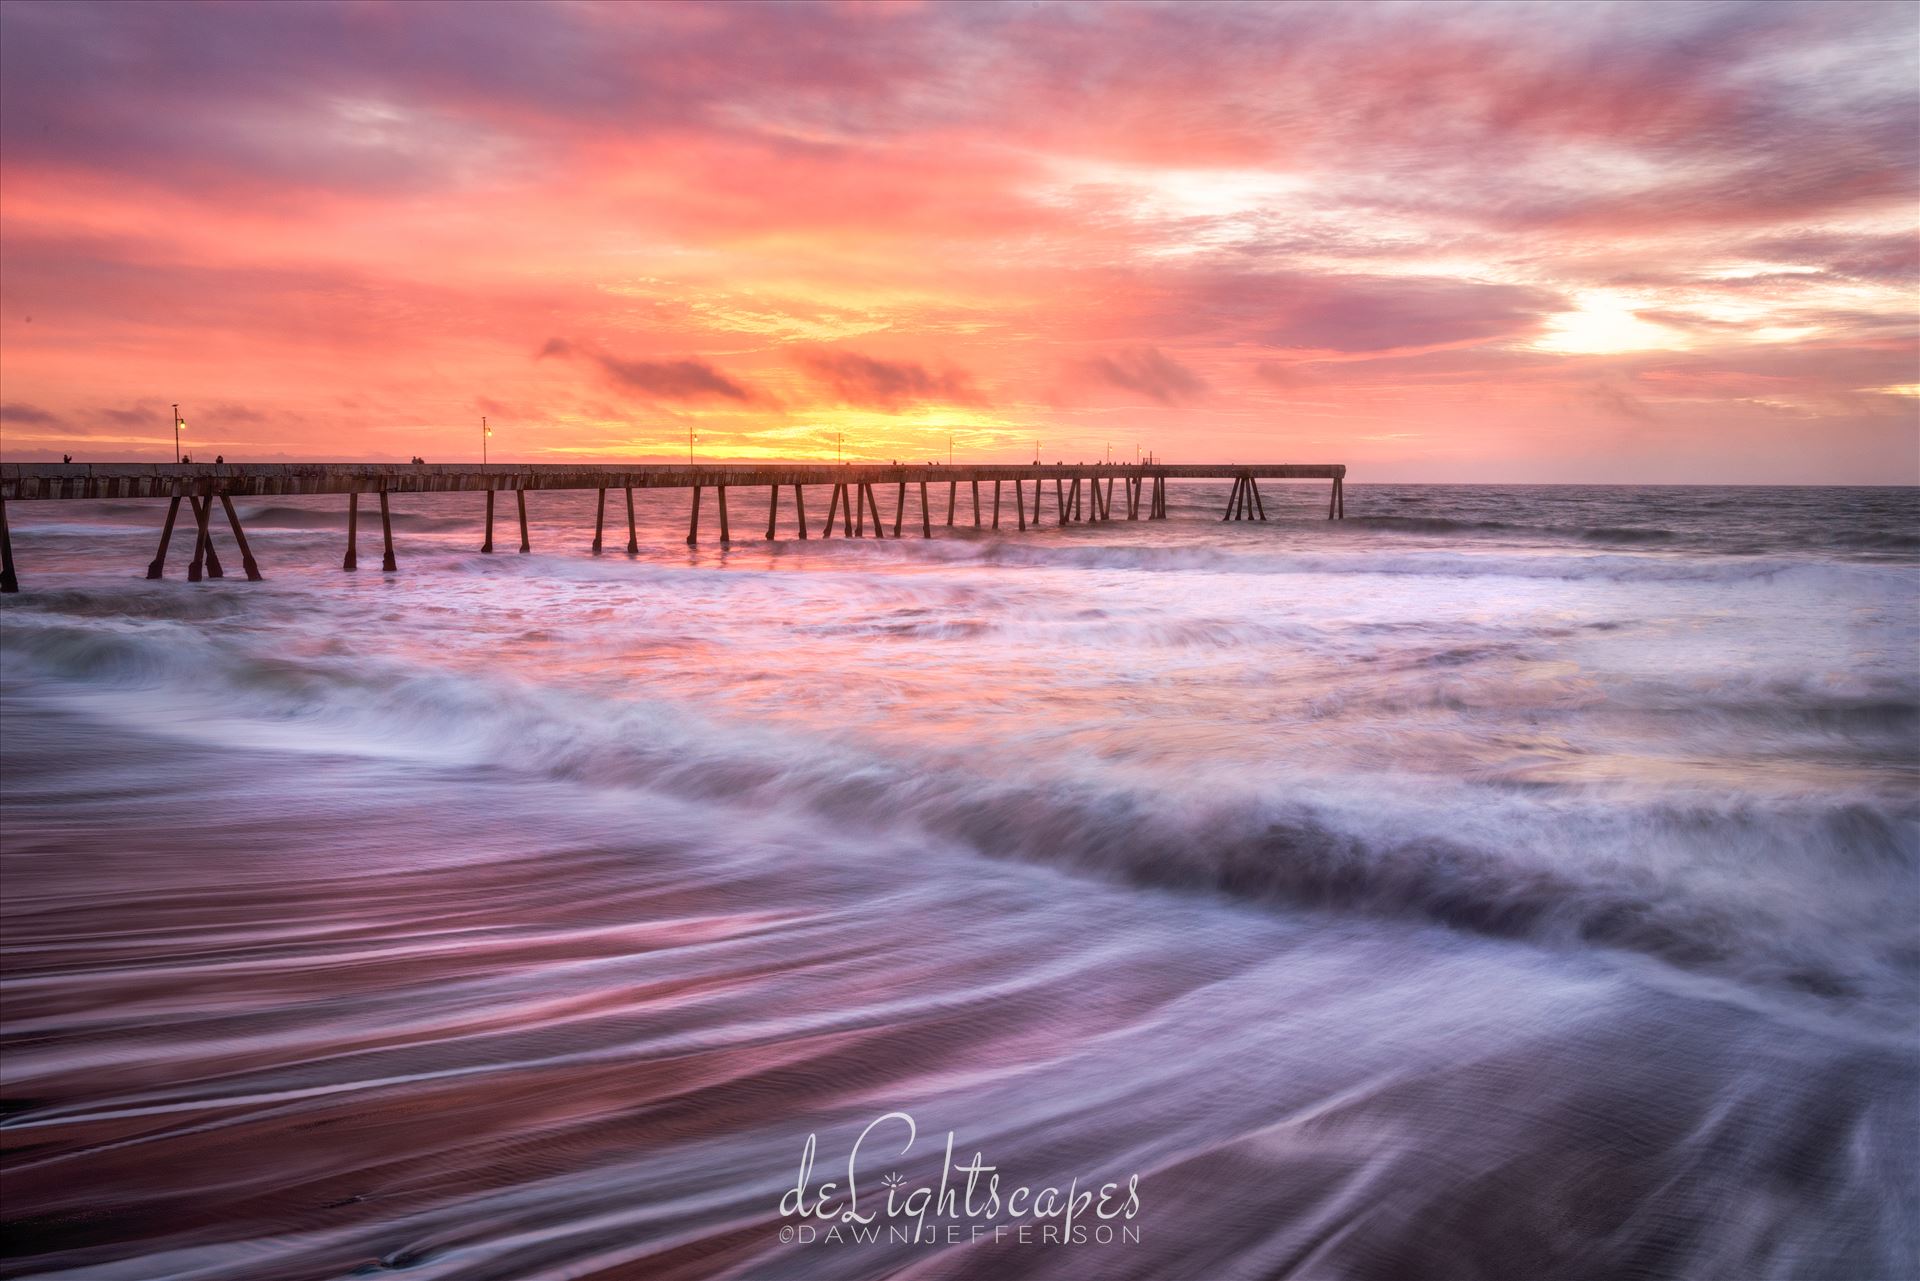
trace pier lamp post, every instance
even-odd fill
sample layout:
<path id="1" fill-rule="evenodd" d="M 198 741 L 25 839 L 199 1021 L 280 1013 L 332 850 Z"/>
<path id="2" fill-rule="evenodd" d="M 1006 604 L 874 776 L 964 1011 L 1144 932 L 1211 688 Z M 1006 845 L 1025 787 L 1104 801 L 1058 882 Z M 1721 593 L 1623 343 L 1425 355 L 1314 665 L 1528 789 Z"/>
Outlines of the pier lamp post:
<path id="1" fill-rule="evenodd" d="M 483 438 L 483 467 L 487 462 L 487 442 L 492 433 L 487 421 L 487 417 L 484 414 L 482 418 Z"/>
<path id="2" fill-rule="evenodd" d="M 180 442 L 181 431 L 185 425 L 179 414 L 179 407 L 177 403 L 172 406 L 176 465 L 180 462 L 181 453 Z"/>

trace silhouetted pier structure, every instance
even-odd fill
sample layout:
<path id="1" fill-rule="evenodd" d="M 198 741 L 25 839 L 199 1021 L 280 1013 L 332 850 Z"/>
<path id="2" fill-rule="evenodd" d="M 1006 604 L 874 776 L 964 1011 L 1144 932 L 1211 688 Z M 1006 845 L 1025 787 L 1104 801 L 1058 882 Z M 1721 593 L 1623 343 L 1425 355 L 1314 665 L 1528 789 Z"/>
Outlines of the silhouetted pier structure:
<path id="1" fill-rule="evenodd" d="M 720 543 L 733 542 L 728 490 L 766 489 L 768 498 L 766 540 L 779 537 L 783 490 L 791 493 L 792 529 L 800 540 L 811 537 L 803 492 L 807 486 L 830 488 L 824 522 L 814 527 L 818 536 L 901 537 L 906 533 L 909 491 L 917 491 L 920 537 L 932 537 L 940 486 L 946 486 L 943 527 L 954 527 L 964 484 L 973 529 L 1115 521 L 1115 485 L 1125 520 L 1164 519 L 1169 480 L 1233 481 L 1223 521 L 1267 520 L 1260 480 L 1330 480 L 1328 519 L 1344 519 L 1344 464 L 1171 465 L 1161 464 L 880 465 L 867 464 L 520 465 L 311 463 L 265 464 L 125 464 L 0 464 L 0 592 L 18 590 L 5 505 L 9 501 L 155 499 L 169 502 L 148 578 L 161 578 L 183 501 L 195 527 L 188 581 L 224 575 L 213 541 L 217 501 L 250 581 L 262 577 L 232 499 L 246 497 L 345 495 L 348 520 L 343 570 L 356 570 L 360 495 L 378 497 L 384 571 L 397 570 L 390 510 L 391 495 L 461 492 L 484 493 L 482 553 L 494 552 L 495 494 L 514 494 L 522 553 L 532 550 L 527 521 L 527 493 L 564 490 L 597 492 L 592 552 L 603 552 L 608 491 L 624 493 L 628 553 L 640 550 L 632 500 L 635 489 L 690 489 L 689 546 L 699 542 L 704 495 L 711 489 Z M 883 510 L 883 493 L 892 500 L 891 522 Z M 991 487 L 983 507 L 982 485 Z"/>

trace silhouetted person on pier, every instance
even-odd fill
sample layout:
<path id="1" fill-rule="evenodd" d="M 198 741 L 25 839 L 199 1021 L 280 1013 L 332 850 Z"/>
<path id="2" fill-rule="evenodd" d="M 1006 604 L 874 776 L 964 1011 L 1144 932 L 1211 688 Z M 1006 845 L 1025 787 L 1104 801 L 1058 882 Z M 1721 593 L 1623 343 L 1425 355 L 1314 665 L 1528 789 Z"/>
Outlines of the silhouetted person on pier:
<path id="1" fill-rule="evenodd" d="M 72 464 L 72 454 L 63 454 L 62 460 L 63 464 Z"/>
<path id="2" fill-rule="evenodd" d="M 180 459 L 181 463 L 186 464 L 190 464 L 192 461 L 190 454 L 183 454 Z"/>
<path id="3" fill-rule="evenodd" d="M 217 453 L 215 461 L 214 459 L 216 465 L 224 465 L 224 459 L 223 455 L 218 455 Z"/>

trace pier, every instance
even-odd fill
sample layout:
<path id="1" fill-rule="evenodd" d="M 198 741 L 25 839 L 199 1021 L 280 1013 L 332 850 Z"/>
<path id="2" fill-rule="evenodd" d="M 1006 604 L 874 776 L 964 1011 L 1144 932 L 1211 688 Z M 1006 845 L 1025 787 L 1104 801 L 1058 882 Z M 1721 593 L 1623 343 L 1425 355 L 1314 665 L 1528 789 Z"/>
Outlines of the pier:
<path id="1" fill-rule="evenodd" d="M 768 541 L 780 537 L 784 525 L 796 537 L 904 537 L 932 537 L 935 526 L 1025 530 L 1034 525 L 1165 519 L 1168 482 L 1178 480 L 1232 481 L 1222 521 L 1267 521 L 1260 480 L 1329 480 L 1327 520 L 1344 519 L 1344 464 L 1139 464 L 904 465 L 787 463 L 598 465 L 297 463 L 275 464 L 102 464 L 0 464 L 0 592 L 19 590 L 5 504 L 20 501 L 151 499 L 168 502 L 148 578 L 162 578 L 183 502 L 193 527 L 188 581 L 225 575 L 214 543 L 216 502 L 248 580 L 262 578 L 233 499 L 250 497 L 343 495 L 347 518 L 342 570 L 356 571 L 360 496 L 376 499 L 380 515 L 383 572 L 398 568 L 389 507 L 393 495 L 472 492 L 485 496 L 475 521 L 482 553 L 493 554 L 497 494 L 514 495 L 521 553 L 532 550 L 527 521 L 528 494 L 558 490 L 595 491 L 597 496 L 591 552 L 604 552 L 608 491 L 624 494 L 627 553 L 639 552 L 632 491 L 647 489 L 689 489 L 688 546 L 701 542 L 702 508 L 711 505 L 718 542 L 734 542 L 728 490 L 766 491 Z M 829 489 L 823 520 L 810 529 L 804 493 L 807 487 Z M 917 521 L 908 523 L 909 496 L 915 497 Z"/>

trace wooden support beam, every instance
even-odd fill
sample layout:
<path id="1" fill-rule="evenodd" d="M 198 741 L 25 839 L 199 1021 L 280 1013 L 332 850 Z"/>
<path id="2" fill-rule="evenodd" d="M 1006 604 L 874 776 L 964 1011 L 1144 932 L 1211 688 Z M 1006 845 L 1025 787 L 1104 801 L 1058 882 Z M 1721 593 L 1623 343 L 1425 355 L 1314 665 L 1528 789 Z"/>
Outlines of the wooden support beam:
<path id="1" fill-rule="evenodd" d="M 358 492 L 349 493 L 349 506 L 346 550 L 341 569 L 347 571 L 357 570 L 357 557 L 356 553 Z"/>
<path id="2" fill-rule="evenodd" d="M 1249 487 L 1258 515 L 1258 519 L 1262 522 L 1266 522 L 1268 518 L 1264 510 L 1264 504 L 1258 489 L 1257 478 L 1249 476 Z"/>
<path id="3" fill-rule="evenodd" d="M 826 519 L 822 535 L 823 538 L 831 538 L 837 515 L 839 510 L 843 486 L 836 482 L 831 487 L 830 507 Z"/>
<path id="4" fill-rule="evenodd" d="M 207 562 L 206 571 L 208 577 L 217 579 L 224 578 L 224 569 L 219 557 L 213 535 L 214 526 L 212 521 L 213 499 L 210 491 L 202 500 L 207 518 L 208 529 L 207 540 Z"/>
<path id="5" fill-rule="evenodd" d="M 896 512 L 893 528 L 893 535 L 896 539 L 901 537 L 907 493 L 907 483 L 903 480 L 899 482 Z"/>
<path id="6" fill-rule="evenodd" d="M 18 581 L 11 543 L 10 528 L 7 517 L 4 499 L 0 499 L 0 593 L 18 593 Z M 172 511 L 169 512 L 169 526 L 170 530 Z M 150 573 L 149 577 L 159 577 Z"/>
<path id="7" fill-rule="evenodd" d="M 1019 530 L 1024 532 L 1027 526 L 1023 482 L 1021 478 L 1016 477 L 1014 481 L 1015 492 L 1014 499 Z M 1036 491 L 1040 482 L 1036 477 Z"/>
<path id="8" fill-rule="evenodd" d="M 725 544 L 731 543 L 727 500 L 727 486 L 723 484 L 716 487 L 720 528 L 720 543 Z"/>
<path id="9" fill-rule="evenodd" d="M 1335 514 L 1339 493 L 1339 480 L 1337 476 L 1331 483 L 1329 493 L 1329 505 L 1327 519 L 1331 521 L 1335 518 Z"/>
<path id="10" fill-rule="evenodd" d="M 210 489 L 208 495 L 203 498 L 190 497 L 189 501 L 193 504 L 198 522 L 203 532 L 206 578 L 224 578 L 224 572 L 212 539 L 211 525 L 212 499 Z"/>
<path id="11" fill-rule="evenodd" d="M 767 529 L 765 537 L 768 541 L 775 540 L 776 533 L 777 509 L 779 486 L 775 484 L 770 486 L 770 496 Z"/>
<path id="12" fill-rule="evenodd" d="M 1043 483 L 1042 477 L 1036 476 L 1033 506 L 1032 511 L 1032 523 L 1037 529 L 1042 523 Z"/>
<path id="13" fill-rule="evenodd" d="M 992 517 L 991 526 L 994 530 L 998 530 L 1000 526 L 1001 480 L 996 478 L 993 483 Z"/>
<path id="14" fill-rule="evenodd" d="M 397 568 L 393 543 L 389 505 L 389 497 L 384 485 L 379 492 L 380 507 L 383 537 L 383 572 L 396 572 Z"/>
<path id="15" fill-rule="evenodd" d="M 927 482 L 923 480 L 919 483 L 923 530 L 923 539 L 931 537 L 930 505 Z"/>
<path id="16" fill-rule="evenodd" d="M 171 498 L 165 519 L 156 555 L 148 566 L 147 579 L 158 579 L 163 577 L 165 563 L 181 499 L 177 494 Z"/>
<path id="17" fill-rule="evenodd" d="M 809 536 L 804 507 L 803 486 L 799 484 L 793 485 L 799 539 L 806 540 Z"/>
<path id="18" fill-rule="evenodd" d="M 1345 517 L 1344 508 L 1344 477 L 1336 477 L 1334 484 L 1336 498 L 1337 518 L 1343 521 Z"/>
<path id="19" fill-rule="evenodd" d="M 954 523 L 955 510 L 957 498 L 957 480 L 950 480 L 949 489 L 949 498 L 945 523 L 947 527 L 952 527 Z"/>
<path id="20" fill-rule="evenodd" d="M 485 528 L 483 544 L 480 550 L 481 554 L 493 554 L 493 542 L 495 503 L 495 491 L 488 489 L 485 494 Z"/>
<path id="21" fill-rule="evenodd" d="M 865 533 L 866 517 L 867 513 L 863 483 L 855 483 L 849 491 L 854 507 L 855 517 L 853 537 L 863 537 Z"/>
<path id="22" fill-rule="evenodd" d="M 596 489 L 596 511 L 595 532 L 591 550 L 594 555 L 602 554 L 603 542 L 604 513 L 606 492 L 605 486 Z"/>
<path id="23" fill-rule="evenodd" d="M 685 541 L 688 546 L 695 546 L 697 542 L 702 487 L 696 484 L 692 489 L 692 496 L 690 516 L 689 532 Z"/>
<path id="24" fill-rule="evenodd" d="M 1223 522 L 1231 521 L 1234 517 L 1234 513 L 1241 489 L 1242 479 L 1235 477 L 1225 512 L 1221 518 Z"/>
<path id="25" fill-rule="evenodd" d="M 243 530 L 235 509 L 229 496 L 222 492 L 220 499 L 232 533 L 242 556 L 243 568 L 248 581 L 260 581 L 262 577 Z"/>
<path id="26" fill-rule="evenodd" d="M 637 555 L 639 551 L 632 487 L 625 487 L 626 512 L 629 535 L 627 550 L 628 555 Z"/>
<path id="27" fill-rule="evenodd" d="M 1056 501 L 1057 525 L 1064 526 L 1067 522 L 1068 517 L 1064 481 L 1056 472 Z"/>
<path id="28" fill-rule="evenodd" d="M 530 552 L 530 541 L 525 498 L 525 490 L 523 486 L 515 489 L 516 496 L 520 537 L 519 553 L 525 554 Z M 384 487 L 381 492 L 385 493 Z"/>
<path id="29" fill-rule="evenodd" d="M 202 580 L 207 548 L 209 542 L 207 522 L 209 514 L 197 497 L 189 495 L 189 502 L 196 524 L 195 548 L 188 568 L 188 582 L 198 582 Z"/>
<path id="30" fill-rule="evenodd" d="M 873 483 L 862 483 L 861 488 L 864 493 L 867 507 L 872 516 L 874 537 L 878 539 L 884 537 L 883 525 L 877 505 L 877 498 L 875 494 Z"/>
<path id="31" fill-rule="evenodd" d="M 973 527 L 978 528 L 982 525 L 979 480 L 974 478 L 971 482 L 971 495 L 973 519 Z"/>
<path id="32" fill-rule="evenodd" d="M 1083 520 L 1082 509 L 1082 478 L 1076 475 L 1072 480 L 1069 490 L 1069 500 L 1071 511 L 1071 519 L 1078 520 Z"/>
<path id="33" fill-rule="evenodd" d="M 842 534 L 848 536 L 854 536 L 854 492 L 849 482 L 842 481 L 840 485 L 842 496 Z"/>

